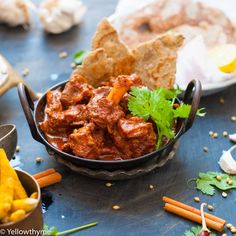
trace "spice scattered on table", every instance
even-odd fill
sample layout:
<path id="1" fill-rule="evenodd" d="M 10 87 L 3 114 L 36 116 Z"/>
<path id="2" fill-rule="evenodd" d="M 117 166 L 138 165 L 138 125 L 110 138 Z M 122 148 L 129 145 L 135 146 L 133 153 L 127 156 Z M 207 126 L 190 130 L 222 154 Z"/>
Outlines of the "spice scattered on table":
<path id="1" fill-rule="evenodd" d="M 25 77 L 29 74 L 29 68 L 25 68 L 22 72 L 22 76 Z"/>
<path id="2" fill-rule="evenodd" d="M 214 138 L 218 138 L 218 133 L 215 132 L 212 137 Z"/>
<path id="3" fill-rule="evenodd" d="M 228 136 L 228 132 L 227 131 L 223 131 L 223 136 L 226 137 Z"/>
<path id="4" fill-rule="evenodd" d="M 36 157 L 35 160 L 36 163 L 40 163 L 43 162 L 43 158 L 41 157 Z"/>
<path id="5" fill-rule="evenodd" d="M 16 152 L 20 152 L 20 146 L 17 145 L 16 148 Z"/>
<path id="6" fill-rule="evenodd" d="M 196 202 L 200 202 L 200 198 L 198 197 L 194 197 L 194 201 Z"/>
<path id="7" fill-rule="evenodd" d="M 66 58 L 68 55 L 69 54 L 65 51 L 59 53 L 59 58 L 62 59 Z"/>
<path id="8" fill-rule="evenodd" d="M 209 151 L 208 147 L 204 146 L 203 149 L 204 152 L 208 152 Z"/>
<path id="9" fill-rule="evenodd" d="M 211 136 L 212 137 L 214 133 L 213 131 L 209 131 L 209 136 Z"/>
<path id="10" fill-rule="evenodd" d="M 150 184 L 149 187 L 150 190 L 154 190 L 154 185 Z"/>
<path id="11" fill-rule="evenodd" d="M 198 223 L 202 223 L 201 212 L 199 209 L 193 207 L 177 201 L 168 197 L 164 196 L 163 199 L 164 203 L 165 201 L 164 209 L 169 212 L 175 214 L 192 221 Z M 206 225 L 210 228 L 216 230 L 220 232 L 224 229 L 224 225 L 226 221 L 220 218 L 208 213 L 204 213 L 206 221 Z"/>
<path id="12" fill-rule="evenodd" d="M 105 185 L 107 186 L 105 187 L 111 187 L 113 184 L 109 182 L 108 181 Z"/>
<path id="13" fill-rule="evenodd" d="M 59 183 L 62 179 L 62 178 L 61 174 L 57 172 L 52 168 L 47 170 L 46 170 L 42 172 L 38 173 L 32 176 L 37 180 L 37 181 L 41 189 L 42 188 L 47 187 L 54 184 Z"/>
<path id="14" fill-rule="evenodd" d="M 112 208 L 114 210 L 119 210 L 120 208 L 120 206 L 118 205 L 113 205 Z"/>
<path id="15" fill-rule="evenodd" d="M 225 102 L 224 98 L 221 97 L 219 100 L 220 105 L 221 104 L 224 104 Z"/>
<path id="16" fill-rule="evenodd" d="M 231 119 L 231 121 L 236 122 L 236 116 L 232 116 Z"/>
<path id="17" fill-rule="evenodd" d="M 226 192 L 222 192 L 222 197 L 226 198 L 228 195 Z"/>
<path id="18" fill-rule="evenodd" d="M 213 211 L 214 209 L 215 208 L 211 205 L 208 205 L 208 209 L 209 211 Z"/>
<path id="19" fill-rule="evenodd" d="M 231 223 L 227 223 L 229 224 L 226 224 L 226 226 L 229 230 L 233 225 Z"/>

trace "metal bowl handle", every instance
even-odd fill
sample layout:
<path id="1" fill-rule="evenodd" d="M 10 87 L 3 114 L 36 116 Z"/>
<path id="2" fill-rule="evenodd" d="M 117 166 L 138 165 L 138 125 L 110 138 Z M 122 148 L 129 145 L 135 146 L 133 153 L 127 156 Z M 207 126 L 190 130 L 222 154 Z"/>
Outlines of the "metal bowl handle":
<path id="1" fill-rule="evenodd" d="M 32 137 L 37 141 L 38 141 L 43 144 L 45 144 L 44 143 L 43 139 L 39 136 L 34 120 L 33 116 L 34 108 L 34 103 L 32 97 L 30 96 L 30 92 L 28 87 L 24 84 L 23 83 L 19 83 L 18 88 L 18 93 L 23 110 L 27 121 L 31 132 Z"/>
<path id="2" fill-rule="evenodd" d="M 201 84 L 199 80 L 192 80 L 188 85 L 185 92 L 184 96 L 183 101 L 185 104 L 190 104 L 191 99 L 192 97 L 192 103 L 190 112 L 188 117 L 186 121 L 185 122 L 184 128 L 181 134 L 182 134 L 188 131 L 192 126 L 199 106 L 201 94 Z"/>

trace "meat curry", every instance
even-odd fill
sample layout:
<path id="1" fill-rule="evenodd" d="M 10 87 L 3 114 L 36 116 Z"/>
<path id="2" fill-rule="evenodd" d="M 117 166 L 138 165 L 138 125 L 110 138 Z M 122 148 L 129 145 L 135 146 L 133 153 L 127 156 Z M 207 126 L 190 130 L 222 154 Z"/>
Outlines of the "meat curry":
<path id="1" fill-rule="evenodd" d="M 142 80 L 135 74 L 129 75 L 122 75 L 115 78 L 111 78 L 109 82 L 104 82 L 101 86 L 96 88 L 87 83 L 83 77 L 77 74 L 73 74 L 71 79 L 66 84 L 63 90 L 61 88 L 47 92 L 46 97 L 46 104 L 44 121 L 39 124 L 46 137 L 48 142 L 60 150 L 74 155 L 89 159 L 106 160 L 121 160 L 135 158 L 151 152 L 155 150 L 157 139 L 157 132 L 154 124 L 150 121 L 146 121 L 142 118 L 131 115 L 128 109 L 129 90 L 133 86 L 139 87 L 143 86 Z"/>

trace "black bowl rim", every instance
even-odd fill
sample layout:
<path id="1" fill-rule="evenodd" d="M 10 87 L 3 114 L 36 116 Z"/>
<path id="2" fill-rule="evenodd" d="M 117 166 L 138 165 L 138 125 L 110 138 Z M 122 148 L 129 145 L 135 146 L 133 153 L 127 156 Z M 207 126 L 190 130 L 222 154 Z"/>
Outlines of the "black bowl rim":
<path id="1" fill-rule="evenodd" d="M 79 160 L 83 162 L 101 164 L 107 165 L 118 164 L 122 164 L 134 162 L 144 159 L 149 158 L 147 157 L 152 156 L 155 154 L 160 153 L 164 150 L 168 148 L 172 143 L 179 139 L 179 137 L 180 137 L 184 127 L 184 123 L 185 119 L 181 120 L 181 125 L 178 132 L 173 139 L 169 141 L 166 145 L 159 149 L 139 157 L 123 160 L 110 160 L 112 161 L 107 160 L 103 160 L 89 159 L 78 156 L 75 156 L 65 152 L 61 151 L 48 142 L 42 133 L 36 121 L 36 120 L 38 105 L 46 96 L 46 93 L 51 90 L 55 90 L 57 88 L 62 87 L 69 81 L 67 80 L 61 82 L 54 85 L 45 92 L 36 102 L 36 106 L 34 112 L 34 120 L 38 134 L 39 134 L 41 139 L 43 140 L 43 145 L 48 146 L 57 153 L 64 156 L 77 160 Z"/>

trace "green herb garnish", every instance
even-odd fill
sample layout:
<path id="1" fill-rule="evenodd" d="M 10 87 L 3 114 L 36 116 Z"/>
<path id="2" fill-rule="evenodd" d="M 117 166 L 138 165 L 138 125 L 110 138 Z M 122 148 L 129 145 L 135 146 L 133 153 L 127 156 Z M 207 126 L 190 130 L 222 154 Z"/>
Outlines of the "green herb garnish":
<path id="1" fill-rule="evenodd" d="M 146 122 L 150 118 L 155 122 L 158 132 L 158 136 L 159 136 L 156 147 L 157 149 L 161 147 L 163 137 L 167 137 L 169 139 L 175 138 L 175 134 L 173 129 L 173 125 L 176 118 L 187 118 L 189 114 L 191 109 L 191 105 L 188 105 L 181 102 L 180 106 L 175 109 L 173 106 L 177 97 L 182 91 L 178 88 L 173 90 L 169 90 L 164 88 L 159 88 L 153 91 L 150 90 L 146 87 L 133 87 L 130 92 L 131 96 L 128 103 L 128 108 L 132 115 L 142 117 Z M 202 110 L 198 110 L 200 115 L 204 115 Z"/>
<path id="2" fill-rule="evenodd" d="M 74 52 L 73 59 L 74 63 L 77 65 L 81 65 L 85 56 L 86 56 L 87 52 L 88 51 L 80 50 L 78 51 L 75 53 Z"/>
<path id="3" fill-rule="evenodd" d="M 208 172 L 204 173 L 199 173 L 199 177 L 196 181 L 196 188 L 199 190 L 204 194 L 211 195 L 211 196 L 215 194 L 215 189 L 220 189 L 218 190 L 226 191 L 231 189 L 236 188 L 236 176 L 234 176 L 226 174 L 214 172 Z"/>
<path id="4" fill-rule="evenodd" d="M 81 226 L 79 226 L 79 227 L 64 231 L 60 232 L 58 232 L 57 228 L 53 226 L 54 227 L 50 227 L 46 225 L 44 225 L 44 230 L 46 233 L 42 236 L 58 236 L 63 235 L 72 234 L 79 231 L 95 226 L 99 223 L 98 222 L 95 222 Z"/>
<path id="5" fill-rule="evenodd" d="M 192 227 L 191 230 L 186 231 L 184 232 L 184 236 L 197 236 L 201 231 L 201 227 L 199 226 L 195 226 L 197 227 Z M 210 233 L 210 236 L 216 236 L 216 234 Z"/>

